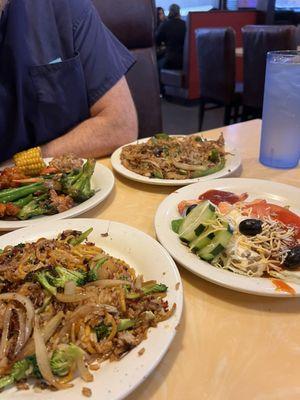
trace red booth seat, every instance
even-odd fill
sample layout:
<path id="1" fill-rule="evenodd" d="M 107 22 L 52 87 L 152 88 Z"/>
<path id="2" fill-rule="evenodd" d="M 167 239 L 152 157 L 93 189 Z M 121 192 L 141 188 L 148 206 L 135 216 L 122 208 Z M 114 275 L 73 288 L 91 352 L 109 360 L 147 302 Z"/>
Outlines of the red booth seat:
<path id="1" fill-rule="evenodd" d="M 258 23 L 260 14 L 256 11 L 239 11 L 235 12 L 227 11 L 212 11 L 208 12 L 189 12 L 187 19 L 187 30 L 184 48 L 184 53 L 183 70 L 169 70 L 165 69 L 161 71 L 161 80 L 165 87 L 165 91 L 167 95 L 174 96 L 189 100 L 194 100 L 200 98 L 200 92 L 199 75 L 197 61 L 195 34 L 195 29 L 203 27 L 232 27 L 236 32 L 236 39 L 237 47 L 242 47 L 242 39 L 241 28 L 246 25 Z M 237 64 L 236 68 L 237 72 L 237 80 L 242 82 L 242 67 L 243 61 L 242 57 L 237 57 Z"/>

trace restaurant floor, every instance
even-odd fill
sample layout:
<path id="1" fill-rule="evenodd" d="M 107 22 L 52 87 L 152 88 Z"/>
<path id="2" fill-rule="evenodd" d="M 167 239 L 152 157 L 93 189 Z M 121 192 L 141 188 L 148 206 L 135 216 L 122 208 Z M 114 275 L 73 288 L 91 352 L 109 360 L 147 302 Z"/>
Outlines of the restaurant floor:
<path id="1" fill-rule="evenodd" d="M 198 132 L 198 105 L 190 106 L 186 106 L 173 103 L 162 99 L 163 127 L 164 132 L 174 134 L 188 134 Z M 217 109 L 206 111 L 202 130 L 207 130 L 222 126 L 224 125 L 223 121 L 224 113 L 224 108 Z"/>

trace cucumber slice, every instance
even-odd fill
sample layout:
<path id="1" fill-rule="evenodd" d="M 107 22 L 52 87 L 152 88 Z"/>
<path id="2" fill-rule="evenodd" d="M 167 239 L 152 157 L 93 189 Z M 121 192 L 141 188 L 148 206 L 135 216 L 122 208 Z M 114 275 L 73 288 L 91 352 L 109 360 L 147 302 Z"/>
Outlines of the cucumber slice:
<path id="1" fill-rule="evenodd" d="M 215 232 L 215 236 L 211 241 L 209 244 L 202 248 L 197 252 L 197 255 L 201 258 L 207 261 L 211 261 L 222 252 L 225 250 L 231 238 L 233 233 L 229 225 L 225 224 L 226 230 L 222 230 Z"/>
<path id="2" fill-rule="evenodd" d="M 200 250 L 209 244 L 210 244 L 215 235 L 214 230 L 213 232 L 211 228 L 207 228 L 200 236 L 195 238 L 189 245 L 192 251 L 198 251 Z"/>
<path id="3" fill-rule="evenodd" d="M 201 224 L 195 229 L 195 232 L 196 236 L 200 236 L 204 231 L 206 229 L 205 225 Z"/>
<path id="4" fill-rule="evenodd" d="M 215 208 L 209 201 L 205 201 L 196 206 L 185 218 L 182 224 L 179 229 L 179 235 L 180 239 L 186 242 L 189 242 L 193 240 L 204 231 L 202 225 L 206 225 L 208 221 L 212 220 L 215 216 Z"/>

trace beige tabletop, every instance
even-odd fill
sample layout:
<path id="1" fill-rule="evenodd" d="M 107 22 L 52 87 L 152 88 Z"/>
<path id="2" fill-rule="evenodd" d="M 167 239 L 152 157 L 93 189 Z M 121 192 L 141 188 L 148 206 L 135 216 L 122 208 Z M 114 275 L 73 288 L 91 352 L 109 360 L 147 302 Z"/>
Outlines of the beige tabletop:
<path id="1" fill-rule="evenodd" d="M 183 282 L 185 299 L 184 311 L 177 335 L 168 352 L 156 370 L 128 399 L 133 400 L 209 400 L 295 400 L 300 398 L 300 298 L 282 299 L 263 298 L 231 291 L 208 282 L 179 267 Z M 133 182 L 117 175 L 115 189 L 105 203 L 84 216 L 89 217 L 115 220 L 131 225 L 155 237 L 153 221 L 156 210 L 160 203 L 174 188 L 151 186 Z M 240 150 L 243 160 L 242 177 L 267 179 L 282 182 L 300 187 L 300 168 L 289 170 L 276 170 L 265 167 L 258 163 L 258 155 L 261 121 L 255 120 L 205 132 L 208 137 L 216 137 L 223 131 L 226 138 Z M 106 158 L 102 163 L 110 167 L 110 161 Z"/>

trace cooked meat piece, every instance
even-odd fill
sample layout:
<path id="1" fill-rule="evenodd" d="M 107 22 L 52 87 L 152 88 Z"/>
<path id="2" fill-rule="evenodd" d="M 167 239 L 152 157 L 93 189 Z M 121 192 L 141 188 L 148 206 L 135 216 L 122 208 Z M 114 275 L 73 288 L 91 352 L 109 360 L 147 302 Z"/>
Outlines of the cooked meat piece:
<path id="1" fill-rule="evenodd" d="M 4 189 L 14 187 L 18 187 L 20 184 L 12 181 L 16 180 L 29 178 L 24 174 L 16 167 L 9 167 L 0 171 L 0 189 Z"/>
<path id="2" fill-rule="evenodd" d="M 57 171 L 61 172 L 65 172 L 67 173 L 73 170 L 74 169 L 80 169 L 83 164 L 83 160 L 72 154 L 67 154 L 69 155 L 63 155 L 59 157 L 53 158 L 51 162 L 49 163 L 49 167 L 54 167 Z"/>
<path id="3" fill-rule="evenodd" d="M 7 216 L 11 216 L 16 217 L 20 210 L 20 208 L 16 206 L 12 203 L 8 203 L 6 204 L 0 203 L 0 216 L 1 218 Z"/>
<path id="4" fill-rule="evenodd" d="M 51 205 L 53 205 L 60 213 L 65 211 L 73 207 L 74 206 L 74 202 L 72 198 L 70 196 L 66 195 L 58 195 L 56 191 L 53 189 L 50 190 L 50 195 Z"/>
<path id="5" fill-rule="evenodd" d="M 7 205 L 6 203 L 6 215 L 9 216 L 17 216 L 20 210 L 20 208 L 16 206 L 12 203 L 8 203 Z"/>
<path id="6" fill-rule="evenodd" d="M 0 203 L 0 216 L 1 218 L 5 216 L 6 210 L 6 204 Z"/>

